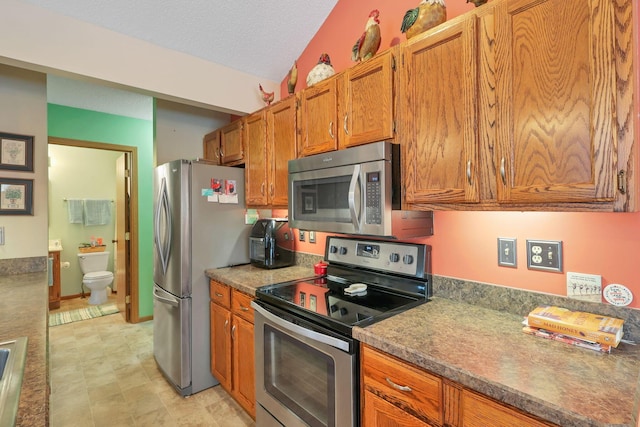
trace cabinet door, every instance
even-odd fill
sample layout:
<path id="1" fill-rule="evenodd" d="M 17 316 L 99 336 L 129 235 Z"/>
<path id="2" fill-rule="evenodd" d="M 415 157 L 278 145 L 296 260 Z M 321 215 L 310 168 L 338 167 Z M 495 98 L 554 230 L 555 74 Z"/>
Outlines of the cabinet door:
<path id="1" fill-rule="evenodd" d="M 339 126 L 339 147 L 344 148 L 376 141 L 392 139 L 394 135 L 394 85 L 395 57 L 391 50 L 387 50 L 360 64 L 345 71 L 343 77 L 339 79 L 340 84 L 339 97 L 339 118 L 341 122 Z"/>
<path id="2" fill-rule="evenodd" d="M 383 399 L 368 391 L 365 391 L 363 402 L 364 403 L 362 427 L 376 427 L 380 426 L 391 427 L 427 427 L 431 425 L 416 418 L 410 415 L 406 412 Z M 432 424 L 435 426 L 438 424 Z"/>
<path id="3" fill-rule="evenodd" d="M 232 333 L 233 341 L 234 366 L 233 369 L 233 396 L 254 419 L 255 417 L 255 378 L 254 355 L 254 325 L 241 317 L 234 316 Z"/>
<path id="4" fill-rule="evenodd" d="M 505 406 L 485 397 L 467 390 L 462 391 L 462 425 L 465 427 L 510 427 L 514 426 L 527 427 L 548 427 L 553 425 L 533 418 L 517 410 Z"/>
<path id="5" fill-rule="evenodd" d="M 337 86 L 336 79 L 341 76 L 334 76 L 305 89 L 301 94 L 301 137 L 299 141 L 298 155 L 304 156 L 336 150 L 338 146 L 337 141 Z"/>
<path id="6" fill-rule="evenodd" d="M 217 130 L 212 132 L 205 135 L 203 139 L 203 159 L 220 164 L 220 157 L 219 153 L 220 145 L 220 132 L 221 131 Z"/>
<path id="7" fill-rule="evenodd" d="M 612 0 L 519 0 L 502 2 L 497 6 L 496 25 L 496 70 L 498 157 L 498 202 L 533 203 L 610 201 L 614 198 L 616 141 L 614 105 L 615 101 L 614 33 Z"/>
<path id="8" fill-rule="evenodd" d="M 268 168 L 267 144 L 266 137 L 267 136 L 265 115 L 264 110 L 253 114 L 244 119 L 244 134 L 247 150 L 245 162 L 245 184 L 246 192 L 245 199 L 247 205 L 258 206 L 266 206 L 268 202 L 267 188 L 268 178 L 267 174 Z"/>
<path id="9" fill-rule="evenodd" d="M 49 252 L 49 257 L 53 258 L 52 265 L 52 280 L 53 282 L 51 286 L 49 286 L 49 309 L 55 309 L 60 308 L 61 281 L 60 278 L 60 251 Z"/>
<path id="10" fill-rule="evenodd" d="M 231 315 L 230 311 L 211 301 L 210 306 L 211 314 L 210 318 L 211 326 L 211 370 L 212 374 L 226 390 L 231 391 L 232 369 L 231 360 Z"/>
<path id="11" fill-rule="evenodd" d="M 398 138 L 403 145 L 403 168 L 405 188 L 405 202 L 410 203 L 463 203 L 478 202 L 478 182 L 477 111 L 476 107 L 477 87 L 477 64 L 476 15 L 471 15 L 466 19 L 447 24 L 436 33 L 412 39 L 403 49 L 403 77 L 401 88 L 403 102 L 400 103 L 402 122 L 398 132 Z"/>
<path id="12" fill-rule="evenodd" d="M 230 165 L 241 164 L 244 160 L 244 149 L 242 129 L 243 127 L 243 120 L 237 120 L 220 129 L 220 157 L 222 165 Z"/>
<path id="13" fill-rule="evenodd" d="M 288 202 L 288 161 L 297 158 L 297 129 L 296 98 L 291 96 L 273 106 L 267 110 L 267 128 L 268 132 L 267 143 L 271 161 L 269 184 L 268 192 L 270 197 L 270 204 L 274 207 L 286 207 Z"/>

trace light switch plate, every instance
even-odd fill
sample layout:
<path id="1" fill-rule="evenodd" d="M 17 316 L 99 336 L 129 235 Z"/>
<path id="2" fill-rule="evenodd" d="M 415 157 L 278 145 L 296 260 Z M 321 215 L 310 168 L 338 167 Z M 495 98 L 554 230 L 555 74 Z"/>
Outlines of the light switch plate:
<path id="1" fill-rule="evenodd" d="M 305 240 L 305 231 L 303 230 L 299 230 L 299 241 L 304 242 Z"/>
<path id="2" fill-rule="evenodd" d="M 517 239 L 513 238 L 498 238 L 498 265 L 508 267 L 517 267 L 517 254 L 516 247 Z"/>
<path id="3" fill-rule="evenodd" d="M 528 240 L 526 241 L 527 257 L 527 265 L 528 269 L 542 270 L 544 271 L 561 272 L 563 271 L 562 260 L 562 241 Z"/>

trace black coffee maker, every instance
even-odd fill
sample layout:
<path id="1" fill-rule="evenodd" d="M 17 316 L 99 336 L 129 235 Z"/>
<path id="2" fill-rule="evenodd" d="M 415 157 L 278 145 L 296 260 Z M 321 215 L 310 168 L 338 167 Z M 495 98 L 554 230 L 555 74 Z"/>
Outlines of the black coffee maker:
<path id="1" fill-rule="evenodd" d="M 272 269 L 290 266 L 294 264 L 295 256 L 293 235 L 290 231 L 287 219 L 275 218 L 259 219 L 253 226 L 249 239 L 250 260 L 251 264 L 261 268 Z"/>

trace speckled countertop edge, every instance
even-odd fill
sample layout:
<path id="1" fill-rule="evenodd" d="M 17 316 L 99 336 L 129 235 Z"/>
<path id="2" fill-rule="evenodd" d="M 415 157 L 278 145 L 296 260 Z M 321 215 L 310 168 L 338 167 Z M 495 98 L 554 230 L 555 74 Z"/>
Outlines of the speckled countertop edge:
<path id="1" fill-rule="evenodd" d="M 298 265 L 275 269 L 264 269 L 250 265 L 239 266 L 205 270 L 205 275 L 211 279 L 216 280 L 250 295 L 255 295 L 255 290 L 261 286 L 299 279 L 315 276 L 312 267 L 304 265 Z"/>
<path id="2" fill-rule="evenodd" d="M 38 427 L 48 425 L 48 403 L 49 403 L 47 350 L 48 346 L 48 290 L 47 281 L 48 277 L 46 272 L 9 275 L 0 276 L 0 288 L 3 296 L 0 300 L 0 341 L 11 339 L 23 336 L 28 337 L 26 365 L 24 373 L 16 422 L 16 426 L 29 426 Z"/>
<path id="3" fill-rule="evenodd" d="M 559 425 L 570 427 L 636 426 L 638 380 L 640 376 L 640 349 L 623 343 L 610 354 L 603 354 L 527 335 L 522 332 L 522 317 L 441 298 L 433 298 L 430 302 L 365 328 L 354 328 L 354 338 L 415 365 L 457 382 L 469 388 Z"/>

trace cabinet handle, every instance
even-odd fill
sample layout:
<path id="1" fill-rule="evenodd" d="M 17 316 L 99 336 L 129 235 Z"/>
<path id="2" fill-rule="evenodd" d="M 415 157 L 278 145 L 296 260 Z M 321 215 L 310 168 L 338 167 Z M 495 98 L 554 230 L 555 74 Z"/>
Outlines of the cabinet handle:
<path id="1" fill-rule="evenodd" d="M 467 163 L 466 173 L 467 177 L 468 183 L 471 187 L 472 183 L 471 174 L 471 162 L 470 159 Z"/>
<path id="2" fill-rule="evenodd" d="M 346 134 L 349 135 L 348 126 L 348 113 L 346 113 L 344 117 L 344 120 L 343 127 Z"/>
<path id="3" fill-rule="evenodd" d="M 239 307 L 241 311 L 245 311 L 245 312 L 249 310 L 249 308 L 247 307 L 241 306 Z"/>
<path id="4" fill-rule="evenodd" d="M 224 154 L 222 149 L 219 150 L 220 157 L 224 157 Z"/>
<path id="5" fill-rule="evenodd" d="M 236 325 L 233 325 L 232 329 L 231 330 L 231 336 L 234 341 L 235 339 L 235 335 Z"/>
<path id="6" fill-rule="evenodd" d="M 229 320 L 225 320 L 224 326 L 223 330 L 224 328 L 225 333 L 227 332 L 228 328 Z"/>
<path id="7" fill-rule="evenodd" d="M 216 159 L 219 159 L 220 157 L 220 148 L 219 148 L 215 150 L 214 149 L 215 153 Z"/>
<path id="8" fill-rule="evenodd" d="M 506 160 L 505 157 L 502 157 L 501 159 L 500 174 L 504 185 L 507 185 L 506 181 L 506 177 L 505 164 Z"/>
<path id="9" fill-rule="evenodd" d="M 223 296 L 221 293 L 215 292 L 215 296 L 219 298 L 222 298 Z"/>
<path id="10" fill-rule="evenodd" d="M 332 140 L 333 138 L 334 140 L 334 136 L 332 128 L 333 128 L 333 121 L 330 121 L 329 128 L 329 134 Z"/>
<path id="11" fill-rule="evenodd" d="M 265 193 L 265 184 L 264 181 L 261 185 L 261 195 L 263 195 L 264 197 Z"/>
<path id="12" fill-rule="evenodd" d="M 270 188 L 270 194 L 273 198 L 274 194 L 274 185 L 275 184 L 271 183 Z"/>
<path id="13" fill-rule="evenodd" d="M 412 392 L 412 390 L 410 387 L 406 386 L 402 386 L 395 383 L 387 377 L 386 376 L 386 380 L 390 386 L 391 385 L 394 388 L 401 391 Z"/>

